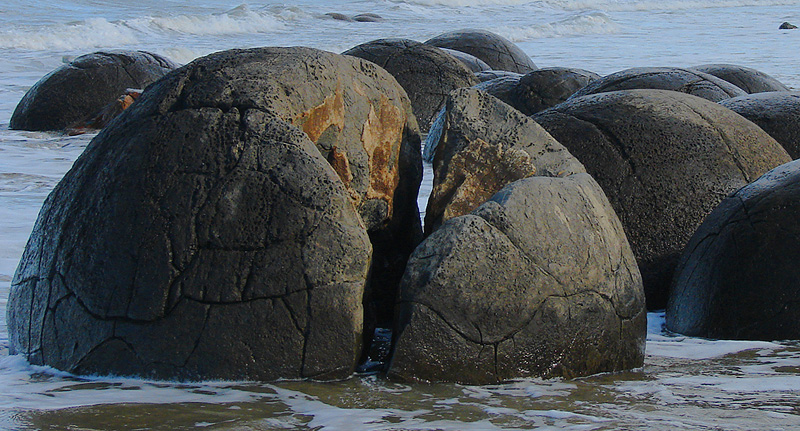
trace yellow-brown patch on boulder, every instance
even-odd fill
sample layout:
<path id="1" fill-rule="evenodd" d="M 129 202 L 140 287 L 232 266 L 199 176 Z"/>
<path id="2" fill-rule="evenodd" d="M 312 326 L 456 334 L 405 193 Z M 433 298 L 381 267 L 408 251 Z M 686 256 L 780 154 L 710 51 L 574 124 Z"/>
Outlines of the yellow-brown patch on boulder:
<path id="1" fill-rule="evenodd" d="M 391 214 L 394 193 L 399 181 L 398 166 L 399 149 L 407 119 L 403 111 L 389 100 L 386 96 L 381 95 L 380 105 L 376 111 L 375 106 L 371 104 L 369 113 L 363 127 L 361 139 L 364 148 L 369 156 L 370 172 L 370 182 L 367 194 L 368 199 L 381 199 L 387 202 Z"/>

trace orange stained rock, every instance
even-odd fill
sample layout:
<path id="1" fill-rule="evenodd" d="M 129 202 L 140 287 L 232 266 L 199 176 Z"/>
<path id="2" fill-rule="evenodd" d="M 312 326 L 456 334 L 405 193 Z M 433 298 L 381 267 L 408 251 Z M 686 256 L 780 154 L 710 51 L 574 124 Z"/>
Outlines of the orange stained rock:
<path id="1" fill-rule="evenodd" d="M 372 104 L 367 118 L 363 126 L 361 140 L 364 148 L 369 156 L 370 174 L 370 182 L 367 194 L 368 199 L 376 198 L 384 200 L 389 205 L 389 215 L 392 211 L 394 193 L 399 181 L 399 152 L 407 119 L 403 110 L 391 102 L 386 96 L 382 94 L 378 110 Z"/>
<path id="2" fill-rule="evenodd" d="M 323 103 L 301 114 L 294 119 L 293 123 L 301 126 L 312 142 L 317 143 L 322 134 L 332 126 L 335 126 L 340 133 L 343 130 L 345 121 L 345 113 L 343 92 L 340 84 L 337 84 L 336 91 L 324 99 Z"/>

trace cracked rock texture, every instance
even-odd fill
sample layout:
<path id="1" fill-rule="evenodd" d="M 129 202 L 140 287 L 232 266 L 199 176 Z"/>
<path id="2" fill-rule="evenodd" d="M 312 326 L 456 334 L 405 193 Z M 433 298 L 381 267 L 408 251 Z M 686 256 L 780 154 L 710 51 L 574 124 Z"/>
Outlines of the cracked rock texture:
<path id="1" fill-rule="evenodd" d="M 800 267 L 797 263 L 800 257 L 800 161 L 795 161 L 778 167 L 724 200 L 706 219 L 689 242 L 678 266 L 667 310 L 666 321 L 668 329 L 683 334 L 712 338 L 778 340 L 800 338 Z"/>
<path id="2" fill-rule="evenodd" d="M 765 73 L 758 70 L 742 66 L 729 64 L 707 64 L 688 68 L 688 70 L 697 71 L 710 74 L 733 84 L 740 88 L 749 94 L 765 92 L 780 91 L 791 91 L 788 87 L 773 77 Z"/>
<path id="3" fill-rule="evenodd" d="M 588 95 L 621 90 L 644 89 L 668 90 L 690 94 L 715 102 L 729 98 L 743 95 L 747 93 L 733 84 L 709 74 L 688 69 L 659 67 L 655 68 L 650 67 L 646 68 L 633 68 L 614 73 L 593 81 L 573 94 L 572 99 Z"/>
<path id="4" fill-rule="evenodd" d="M 521 377 L 573 377 L 642 366 L 646 332 L 646 315 L 640 275 L 621 225 L 599 185 L 585 172 L 558 178 L 539 176 L 514 181 L 470 214 L 448 220 L 414 251 L 403 279 L 399 301 L 394 353 L 388 374 L 405 380 L 458 382 L 466 384 L 488 384 Z"/>
<path id="5" fill-rule="evenodd" d="M 498 78 L 502 78 L 506 77 L 519 79 L 523 74 L 513 72 L 497 70 L 485 70 L 487 71 L 475 72 L 475 76 L 479 79 L 480 82 L 484 82 L 492 80 Z"/>
<path id="6" fill-rule="evenodd" d="M 481 59 L 494 69 L 525 74 L 538 68 L 528 55 L 514 43 L 499 35 L 485 30 L 465 29 L 442 34 L 428 40 L 424 43 L 441 48 L 447 48 L 467 53 Z"/>
<path id="7" fill-rule="evenodd" d="M 351 374 L 361 351 L 364 313 L 362 302 L 373 251 L 368 234 L 393 236 L 392 225 L 404 202 L 397 195 L 410 192 L 415 203 L 414 165 L 409 176 L 402 164 L 419 164 L 419 141 L 407 98 L 392 77 L 369 62 L 306 48 L 262 48 L 216 53 L 190 63 L 149 87 L 134 105 L 97 136 L 45 202 L 12 283 L 8 318 L 11 352 L 25 354 L 32 362 L 78 373 L 109 373 L 173 379 L 213 379 L 342 378 Z"/>
<path id="8" fill-rule="evenodd" d="M 423 130 L 427 131 L 435 116 L 442 106 L 449 92 L 458 88 L 472 86 L 478 82 L 473 73 L 461 61 L 439 49 L 409 39 L 381 39 L 358 45 L 342 54 L 358 57 L 374 63 L 388 71 L 406 91 L 410 99 L 414 114 Z"/>
<path id="9" fill-rule="evenodd" d="M 793 159 L 800 158 L 800 93 L 773 91 L 746 95 L 724 100 L 719 103 L 751 121 L 759 126 L 783 146 Z"/>
<path id="10" fill-rule="evenodd" d="M 641 271 L 649 309 L 660 309 L 666 306 L 669 285 L 678 259 L 683 248 L 702 221 L 726 196 L 753 181 L 767 171 L 791 160 L 783 148 L 772 138 L 754 124 L 726 108 L 698 97 L 673 91 L 653 90 L 629 90 L 587 96 L 571 100 L 532 117 L 582 162 L 586 169 L 603 188 L 623 225 Z"/>
<path id="11" fill-rule="evenodd" d="M 452 92 L 448 98 L 443 122 L 433 160 L 434 178 L 425 218 L 425 231 L 427 236 L 449 219 L 469 213 L 511 182 L 534 175 L 560 177 L 586 171 L 582 164 L 537 123 L 508 105 L 483 91 L 473 88 L 464 88 Z"/>
<path id="12" fill-rule="evenodd" d="M 18 104 L 10 120 L 10 129 L 36 131 L 49 131 L 62 130 L 92 118 L 105 107 L 116 100 L 130 88 L 142 89 L 159 79 L 178 66 L 166 58 L 143 51 L 101 51 L 81 56 L 48 74 L 31 87 Z"/>

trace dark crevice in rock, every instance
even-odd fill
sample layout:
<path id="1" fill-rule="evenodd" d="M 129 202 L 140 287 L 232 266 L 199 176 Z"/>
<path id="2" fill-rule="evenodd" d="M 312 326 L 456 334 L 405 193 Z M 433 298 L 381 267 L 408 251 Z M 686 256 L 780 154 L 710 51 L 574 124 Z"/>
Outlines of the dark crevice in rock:
<path id="1" fill-rule="evenodd" d="M 206 307 L 202 327 L 199 332 L 196 340 L 194 341 L 192 349 L 186 357 L 181 366 L 181 368 L 186 368 L 190 360 L 200 346 L 202 340 L 208 326 L 208 323 L 210 319 L 211 310 L 210 306 Z"/>

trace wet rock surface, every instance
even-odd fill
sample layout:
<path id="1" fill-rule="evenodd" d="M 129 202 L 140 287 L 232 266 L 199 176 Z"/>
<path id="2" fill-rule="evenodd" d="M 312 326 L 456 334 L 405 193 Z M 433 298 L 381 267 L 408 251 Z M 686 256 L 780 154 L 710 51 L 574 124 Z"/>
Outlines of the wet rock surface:
<path id="1" fill-rule="evenodd" d="M 394 352 L 389 371 L 389 376 L 412 381 L 444 381 L 471 384 L 487 384 L 520 377 L 572 377 L 641 366 L 643 360 L 646 323 L 641 278 L 619 222 L 600 188 L 588 174 L 582 173 L 561 178 L 529 177 L 512 183 L 470 214 L 450 219 L 424 241 L 412 256 L 401 287 Z"/>
<path id="2" fill-rule="evenodd" d="M 406 91 L 411 101 L 414 113 L 422 129 L 427 131 L 436 114 L 442 106 L 448 93 L 454 89 L 472 86 L 478 82 L 473 73 L 459 60 L 436 48 L 409 39 L 381 39 L 359 45 L 344 52 L 343 54 L 358 57 L 374 63 L 388 71 Z"/>
<path id="3" fill-rule="evenodd" d="M 521 73 L 527 73 L 538 68 L 528 55 L 512 42 L 497 34 L 483 30 L 465 29 L 442 34 L 428 40 L 425 44 L 464 52 L 474 56 L 484 61 L 493 69 Z"/>
<path id="4" fill-rule="evenodd" d="M 710 74 L 733 84 L 740 88 L 749 94 L 765 92 L 780 91 L 789 91 L 790 89 L 773 77 L 765 73 L 755 69 L 737 65 L 727 64 L 707 64 L 688 68 L 688 69 L 705 73 Z"/>
<path id="5" fill-rule="evenodd" d="M 667 327 L 671 330 L 686 335 L 725 339 L 771 340 L 800 339 L 800 322 L 797 318 L 800 301 L 800 268 L 797 264 L 800 254 L 798 243 L 800 231 L 797 221 L 800 217 L 800 162 L 795 161 L 776 168 L 724 200 L 706 219 L 689 242 L 678 266 L 666 316 Z"/>
<path id="6" fill-rule="evenodd" d="M 595 80 L 574 93 L 571 97 L 576 98 L 587 95 L 623 90 L 640 89 L 651 89 L 675 91 L 694 95 L 714 102 L 746 94 L 744 90 L 726 81 L 709 74 L 688 69 L 657 67 L 641 67 L 623 70 Z"/>
<path id="7" fill-rule="evenodd" d="M 217 53 L 195 61 L 147 89 L 136 103 L 95 138 L 45 203 L 12 284 L 8 320 L 12 352 L 26 355 L 32 362 L 78 373 L 109 373 L 184 380 L 211 379 L 343 378 L 353 372 L 363 343 L 365 289 L 371 268 L 372 238 L 399 235 L 391 247 L 378 241 L 374 259 L 402 259 L 402 246 L 412 249 L 420 227 L 415 198 L 419 179 L 419 140 L 408 100 L 392 77 L 369 62 L 306 48 L 261 48 Z M 412 211 L 415 218 L 397 227 Z"/>
<path id="8" fill-rule="evenodd" d="M 800 93 L 786 92 L 766 92 L 737 97 L 718 102 L 723 106 L 741 115 L 759 126 L 780 143 L 793 159 L 800 158 Z"/>
<path id="9" fill-rule="evenodd" d="M 594 95 L 573 99 L 532 117 L 580 161 L 603 188 L 623 225 L 641 271 L 649 309 L 660 309 L 666 306 L 668 288 L 678 259 L 683 248 L 702 221 L 727 195 L 751 182 L 772 168 L 791 160 L 778 143 L 757 126 L 724 107 L 697 97 L 672 91 L 654 90 L 630 90 Z"/>
<path id="10" fill-rule="evenodd" d="M 61 130 L 84 123 L 97 115 L 108 105 L 116 100 L 130 88 L 143 89 L 179 66 L 162 56 L 142 51 L 101 51 L 81 56 L 44 77 L 28 90 L 17 106 L 10 120 L 10 129 L 36 131 L 54 131 Z"/>

